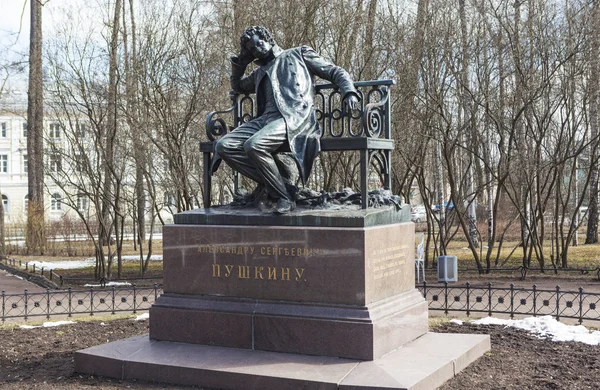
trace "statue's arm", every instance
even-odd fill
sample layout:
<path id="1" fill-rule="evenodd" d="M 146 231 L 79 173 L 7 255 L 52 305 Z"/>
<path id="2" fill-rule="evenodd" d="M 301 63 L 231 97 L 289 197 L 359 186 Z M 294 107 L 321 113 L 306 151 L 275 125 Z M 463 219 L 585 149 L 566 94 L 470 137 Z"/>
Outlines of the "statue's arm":
<path id="1" fill-rule="evenodd" d="M 348 72 L 342 68 L 331 63 L 319 55 L 311 48 L 307 46 L 303 46 L 301 49 L 303 58 L 309 70 L 319 77 L 333 83 L 339 87 L 342 97 L 346 98 L 348 94 L 358 97 L 359 96 L 357 92 L 352 79 Z"/>
<path id="2" fill-rule="evenodd" d="M 242 60 L 235 56 L 231 58 L 231 74 L 230 79 L 231 87 L 234 92 L 241 93 L 253 93 L 255 89 L 255 77 L 254 71 L 247 76 L 244 76 L 248 63 Z"/>

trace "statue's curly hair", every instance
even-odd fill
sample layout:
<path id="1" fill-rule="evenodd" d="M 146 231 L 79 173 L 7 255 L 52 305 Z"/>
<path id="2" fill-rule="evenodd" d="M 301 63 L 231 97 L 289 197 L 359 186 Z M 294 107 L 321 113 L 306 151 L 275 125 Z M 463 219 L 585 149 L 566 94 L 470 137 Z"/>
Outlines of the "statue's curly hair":
<path id="1" fill-rule="evenodd" d="M 253 26 L 247 28 L 241 36 L 240 38 L 240 42 L 243 47 L 246 43 L 251 40 L 252 36 L 255 35 L 272 45 L 277 44 L 271 32 L 266 28 L 262 26 Z"/>

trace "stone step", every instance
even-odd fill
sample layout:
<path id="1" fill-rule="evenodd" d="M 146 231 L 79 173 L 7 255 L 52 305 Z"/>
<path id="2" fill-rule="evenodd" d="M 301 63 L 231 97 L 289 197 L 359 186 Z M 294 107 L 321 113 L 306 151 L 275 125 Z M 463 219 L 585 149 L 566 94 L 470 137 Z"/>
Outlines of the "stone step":
<path id="1" fill-rule="evenodd" d="M 75 372 L 129 380 L 140 380 L 181 385 L 191 385 L 224 389 L 340 389 L 348 390 L 369 389 L 434 389 L 450 379 L 490 349 L 490 338 L 486 335 L 456 334 L 440 334 L 431 332 L 406 344 L 402 347 L 376 360 L 364 361 L 327 357 L 261 351 L 152 340 L 146 335 L 134 337 L 78 351 L 75 355 Z"/>

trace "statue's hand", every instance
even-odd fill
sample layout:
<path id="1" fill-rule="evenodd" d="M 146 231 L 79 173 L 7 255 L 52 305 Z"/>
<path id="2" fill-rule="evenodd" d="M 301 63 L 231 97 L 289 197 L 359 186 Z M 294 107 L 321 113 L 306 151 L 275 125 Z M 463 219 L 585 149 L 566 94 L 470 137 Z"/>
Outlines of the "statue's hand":
<path id="1" fill-rule="evenodd" d="M 240 52 L 237 57 L 238 61 L 240 65 L 246 66 L 251 63 L 254 59 L 254 57 L 251 52 L 244 47 L 240 48 Z"/>
<path id="2" fill-rule="evenodd" d="M 253 61 L 253 58 L 249 58 L 240 56 L 239 55 L 237 56 L 232 56 L 230 57 L 231 61 L 232 62 L 238 65 L 245 67 L 251 62 Z"/>
<path id="3" fill-rule="evenodd" d="M 358 98 L 355 94 L 351 93 L 345 98 L 345 103 L 350 110 L 357 110 L 359 107 L 359 102 Z"/>

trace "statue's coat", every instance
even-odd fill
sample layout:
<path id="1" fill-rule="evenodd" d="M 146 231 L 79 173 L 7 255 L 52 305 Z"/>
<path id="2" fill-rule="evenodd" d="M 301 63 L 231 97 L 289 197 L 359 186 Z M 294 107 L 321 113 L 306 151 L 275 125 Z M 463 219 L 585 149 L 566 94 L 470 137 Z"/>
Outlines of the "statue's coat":
<path id="1" fill-rule="evenodd" d="M 257 116 L 261 115 L 265 105 L 262 95 L 258 93 L 264 77 L 269 77 L 278 109 L 287 124 L 287 137 L 290 149 L 299 167 L 301 179 L 305 183 L 310 173 L 314 160 L 320 151 L 320 138 L 322 134 L 316 115 L 315 104 L 314 75 L 338 85 L 343 99 L 349 93 L 357 94 L 350 75 L 343 69 L 334 65 L 317 54 L 312 48 L 305 46 L 284 50 L 274 45 L 273 52 L 275 58 L 265 64 L 255 61 L 259 66 L 248 75 L 244 76 L 245 68 L 232 60 L 231 86 L 234 92 L 243 93 L 257 93 Z"/>

